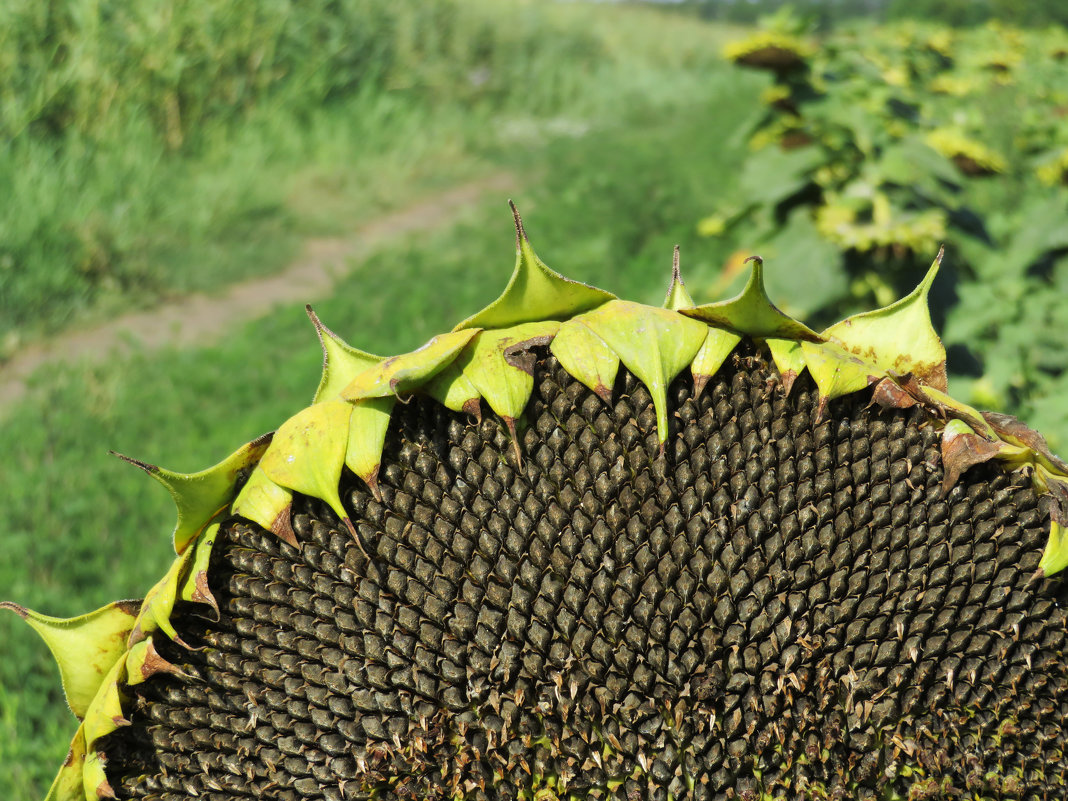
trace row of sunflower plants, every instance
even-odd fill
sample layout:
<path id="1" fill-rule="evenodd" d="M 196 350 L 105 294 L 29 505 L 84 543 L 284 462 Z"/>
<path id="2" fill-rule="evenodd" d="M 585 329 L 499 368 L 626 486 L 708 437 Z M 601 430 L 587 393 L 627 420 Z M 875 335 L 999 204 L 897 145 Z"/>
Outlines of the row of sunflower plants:
<path id="1" fill-rule="evenodd" d="M 764 71 L 769 77 L 763 96 L 766 112 L 749 133 L 749 148 L 736 185 L 718 194 L 697 226 L 700 234 L 728 238 L 740 248 L 761 245 L 790 275 L 789 312 L 817 319 L 870 303 L 884 304 L 898 295 L 944 244 L 947 264 L 932 301 L 950 353 L 949 365 L 956 393 L 975 404 L 1028 417 L 1063 449 L 1068 447 L 1068 120 L 1068 30 L 1019 30 L 996 23 L 962 31 L 915 22 L 839 29 L 819 40 L 806 37 L 792 20 L 781 15 L 768 27 L 727 45 L 725 54 L 739 69 Z M 715 294 L 731 292 L 744 251 L 740 250 L 706 291 Z"/>

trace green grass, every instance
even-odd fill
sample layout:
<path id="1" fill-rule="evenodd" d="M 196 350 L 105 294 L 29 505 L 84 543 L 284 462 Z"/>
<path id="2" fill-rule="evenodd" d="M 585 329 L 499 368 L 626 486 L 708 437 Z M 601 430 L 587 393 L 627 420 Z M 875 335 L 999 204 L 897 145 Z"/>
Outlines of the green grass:
<path id="1" fill-rule="evenodd" d="M 42 142 L 16 141 L 6 162 L 0 157 L 0 167 L 12 188 L 10 213 L 0 217 L 0 240 L 10 245 L 10 275 L 0 266 L 4 313 L 0 317 L 0 337 L 28 339 L 79 322 L 106 318 L 124 309 L 172 295 L 215 288 L 226 283 L 279 270 L 292 259 L 303 235 L 335 233 L 406 202 L 423 191 L 478 171 L 480 159 L 462 144 L 464 119 L 457 109 L 433 112 L 402 97 L 384 94 L 353 98 L 342 108 L 327 109 L 305 123 L 264 114 L 194 159 L 161 154 L 148 131 L 126 148 L 66 148 L 56 155 Z M 441 135 L 428 142 L 423 133 L 433 119 Z M 7 349 L 11 353 L 20 342 L 9 338 Z"/>
<path id="2" fill-rule="evenodd" d="M 0 201 L 0 362 L 27 342 L 76 324 L 109 318 L 124 308 L 279 270 L 293 256 L 302 236 L 348 231 L 360 222 L 460 178 L 523 162 L 525 150 L 609 123 L 630 106 L 671 105 L 699 90 L 706 75 L 717 71 L 721 30 L 641 9 L 611 10 L 532 2 L 376 0 L 307 4 L 298 14 L 288 1 L 261 7 L 251 22 L 233 0 L 203 0 L 183 6 L 169 36 L 147 11 L 111 10 L 95 0 L 66 0 L 64 13 L 43 19 L 36 3 L 17 2 L 0 10 L 0 67 L 10 66 L 11 78 L 0 91 L 0 134 L 11 137 L 0 153 L 0 183 L 9 188 Z M 169 119 L 167 93 L 179 95 L 180 122 Z M 217 97 L 238 98 L 220 106 Z"/>
<path id="3" fill-rule="evenodd" d="M 670 276 L 671 244 L 683 243 L 684 269 L 698 295 L 724 255 L 695 237 L 687 209 L 700 208 L 729 181 L 744 142 L 736 132 L 752 122 L 760 77 L 729 78 L 721 67 L 705 68 L 717 48 L 717 32 L 704 31 L 709 54 L 654 64 L 636 54 L 604 67 L 599 79 L 552 113 L 519 102 L 481 109 L 418 106 L 393 93 L 371 95 L 305 120 L 302 131 L 267 119 L 227 141 L 247 144 L 234 150 L 234 165 L 218 150 L 191 175 L 164 157 L 155 168 L 175 182 L 166 194 L 186 205 L 169 217 L 162 210 L 142 218 L 149 252 L 171 253 L 162 261 L 183 271 L 161 283 L 160 293 L 211 286 L 283 261 L 278 242 L 296 246 L 298 232 L 335 233 L 345 221 L 403 201 L 414 188 L 503 165 L 527 174 L 528 186 L 516 195 L 535 246 L 551 266 L 631 298 L 660 303 Z M 235 332 L 215 347 L 141 354 L 116 362 L 41 372 L 28 399 L 5 414 L 0 432 L 0 488 L 9 558 L 0 565 L 0 595 L 53 615 L 75 615 L 120 597 L 140 597 L 169 564 L 173 509 L 164 489 L 106 452 L 112 449 L 183 471 L 200 469 L 277 424 L 311 400 L 322 356 L 299 297 L 292 304 Z M 316 308 L 326 323 L 356 345 L 381 354 L 408 351 L 489 301 L 503 288 L 513 264 L 513 231 L 504 196 L 472 209 L 453 228 L 383 249 Z M 57 673 L 45 648 L 13 615 L 0 615 L 0 767 L 0 797 L 17 800 L 42 797 L 75 728 L 62 698 Z M 645 14 L 612 22 L 617 47 L 627 49 L 658 31 Z M 670 20 L 660 32 L 678 31 L 682 41 L 657 40 L 648 52 L 685 48 L 697 40 Z M 149 295 L 115 293 L 112 301 L 96 303 L 94 314 Z M 144 167 L 133 154 L 129 180 Z M 259 218 L 246 212 L 253 205 L 265 209 Z"/>

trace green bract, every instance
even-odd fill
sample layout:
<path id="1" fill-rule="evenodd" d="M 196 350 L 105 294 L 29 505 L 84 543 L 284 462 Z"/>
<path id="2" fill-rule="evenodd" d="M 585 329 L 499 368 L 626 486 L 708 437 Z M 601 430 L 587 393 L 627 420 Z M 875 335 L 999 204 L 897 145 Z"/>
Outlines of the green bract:
<path id="1" fill-rule="evenodd" d="M 609 405 L 621 363 L 648 388 L 656 409 L 656 434 L 662 446 L 673 434 L 666 398 L 668 384 L 688 368 L 698 394 L 744 337 L 770 350 L 784 392 L 807 369 L 820 393 L 820 410 L 834 398 L 872 388 L 872 402 L 893 408 L 920 407 L 942 431 L 942 455 L 947 490 L 971 466 L 997 459 L 1009 469 L 1027 468 L 1037 491 L 1050 496 L 1051 530 L 1038 575 L 1049 575 L 1068 567 L 1068 465 L 1050 452 L 1043 438 L 1012 417 L 981 413 L 946 394 L 946 353 L 932 325 L 927 300 L 941 261 L 941 252 L 917 290 L 885 308 L 852 316 L 818 333 L 780 311 L 766 295 L 762 262 L 755 258 L 749 282 L 738 298 L 696 307 L 683 285 L 676 260 L 664 308 L 647 307 L 563 278 L 537 259 L 516 213 L 517 261 L 505 293 L 488 307 L 413 352 L 385 359 L 348 346 L 309 311 L 324 350 L 323 376 L 311 404 L 212 468 L 188 476 L 128 459 L 165 485 L 176 501 L 175 562 L 141 602 L 119 602 L 71 620 L 55 619 L 6 603 L 40 634 L 57 659 L 70 708 L 82 722 L 48 798 L 61 801 L 109 796 L 101 740 L 126 722 L 127 688 L 162 672 L 176 672 L 155 647 L 166 637 L 181 644 L 171 618 L 177 601 L 200 603 L 219 614 L 206 576 L 220 521 L 232 515 L 253 521 L 292 545 L 298 544 L 289 516 L 294 493 L 316 497 L 330 505 L 365 552 L 338 490 L 345 468 L 361 478 L 375 495 L 384 444 L 396 403 L 421 392 L 453 410 L 481 417 L 484 404 L 510 431 L 518 464 L 525 456 L 518 432 L 533 388 L 538 349 L 551 351 L 563 368 Z"/>

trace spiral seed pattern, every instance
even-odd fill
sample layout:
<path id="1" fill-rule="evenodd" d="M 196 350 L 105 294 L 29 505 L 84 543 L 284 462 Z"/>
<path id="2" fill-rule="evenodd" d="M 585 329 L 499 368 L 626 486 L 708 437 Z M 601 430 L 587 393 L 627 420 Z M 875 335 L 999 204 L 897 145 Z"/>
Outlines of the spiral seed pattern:
<path id="1" fill-rule="evenodd" d="M 387 440 L 377 501 L 350 475 L 342 490 L 370 561 L 323 502 L 299 497 L 293 509 L 299 549 L 238 518 L 222 527 L 209 576 L 222 613 L 218 621 L 203 617 L 205 606 L 179 606 L 176 627 L 191 651 L 166 642 L 159 648 L 187 677 L 159 676 L 130 689 L 130 721 L 104 743 L 109 780 L 120 798 L 183 799 L 533 798 L 575 797 L 643 799 L 880 798 L 892 790 L 909 799 L 963 796 L 1058 799 L 1066 796 L 1065 724 L 1068 713 L 1065 589 L 1057 579 L 1031 584 L 1050 521 L 1026 478 L 989 465 L 974 468 L 944 495 L 938 430 L 922 412 L 867 408 L 867 392 L 832 402 L 818 421 L 816 389 L 802 376 L 787 397 L 762 351 L 744 344 L 696 399 L 688 376 L 671 386 L 672 431 L 661 452 L 651 397 L 623 370 L 610 408 L 546 356 L 540 360 L 521 438 L 522 466 L 501 423 L 488 417 L 479 423 L 419 397 L 397 407 Z"/>

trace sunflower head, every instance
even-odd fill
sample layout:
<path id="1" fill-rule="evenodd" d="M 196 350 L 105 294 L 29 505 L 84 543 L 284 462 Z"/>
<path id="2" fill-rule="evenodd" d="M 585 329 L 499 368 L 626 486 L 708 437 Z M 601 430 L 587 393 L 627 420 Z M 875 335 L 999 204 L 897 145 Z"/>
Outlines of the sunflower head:
<path id="1" fill-rule="evenodd" d="M 174 563 L 140 601 L 119 602 L 74 619 L 56 619 L 5 603 L 41 635 L 56 657 L 78 729 L 49 796 L 53 799 L 226 797 L 411 798 L 713 797 L 731 790 L 741 796 L 919 794 L 986 759 L 986 789 L 1034 779 L 1040 763 L 1062 771 L 1060 729 L 1049 730 L 1065 700 L 1054 676 L 1064 644 L 1064 618 L 1037 586 L 1067 565 L 1068 468 L 1036 433 L 1011 417 L 981 413 L 949 397 L 943 349 L 926 304 L 942 254 L 914 292 L 883 309 L 854 315 L 818 333 L 782 312 L 768 298 L 758 257 L 740 295 L 698 306 L 682 284 L 677 251 L 665 304 L 653 308 L 562 277 L 539 260 L 516 213 L 516 265 L 498 300 L 410 353 L 383 358 L 348 345 L 308 310 L 324 351 L 323 375 L 310 404 L 209 469 L 188 475 L 128 459 L 168 489 L 177 504 Z M 996 729 L 1002 750 L 987 748 Z"/>

